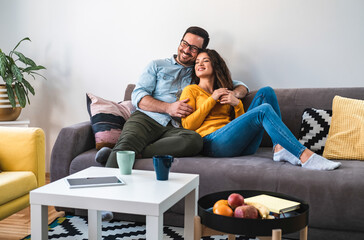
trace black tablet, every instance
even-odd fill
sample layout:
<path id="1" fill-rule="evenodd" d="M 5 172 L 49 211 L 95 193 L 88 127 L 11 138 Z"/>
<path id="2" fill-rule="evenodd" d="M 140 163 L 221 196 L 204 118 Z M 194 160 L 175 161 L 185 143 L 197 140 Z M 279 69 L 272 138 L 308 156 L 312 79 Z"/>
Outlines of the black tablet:
<path id="1" fill-rule="evenodd" d="M 67 178 L 65 179 L 70 188 L 90 187 L 105 186 L 120 185 L 124 185 L 125 183 L 123 180 L 116 176 L 106 176 L 104 177 L 95 177 L 75 178 Z"/>

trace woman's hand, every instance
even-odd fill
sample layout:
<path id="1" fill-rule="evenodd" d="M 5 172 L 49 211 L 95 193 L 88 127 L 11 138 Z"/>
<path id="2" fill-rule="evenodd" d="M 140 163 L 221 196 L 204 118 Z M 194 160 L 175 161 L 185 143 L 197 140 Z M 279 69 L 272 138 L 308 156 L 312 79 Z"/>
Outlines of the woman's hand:
<path id="1" fill-rule="evenodd" d="M 215 101 L 218 101 L 221 97 L 221 96 L 229 94 L 229 90 L 226 88 L 221 88 L 214 90 L 214 91 L 211 96 Z"/>
<path id="2" fill-rule="evenodd" d="M 234 93 L 232 92 L 234 91 L 226 90 L 229 91 L 225 94 L 221 95 L 220 99 L 220 103 L 223 104 L 228 104 L 232 106 L 233 106 L 233 107 L 238 105 L 240 100 L 237 98 L 236 98 Z"/>

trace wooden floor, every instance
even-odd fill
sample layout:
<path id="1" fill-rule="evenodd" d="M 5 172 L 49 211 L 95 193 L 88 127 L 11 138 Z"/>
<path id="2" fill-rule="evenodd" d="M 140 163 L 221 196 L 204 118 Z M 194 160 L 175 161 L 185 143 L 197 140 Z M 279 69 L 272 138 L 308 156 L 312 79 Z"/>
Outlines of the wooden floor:
<path id="1" fill-rule="evenodd" d="M 30 207 L 27 208 L 12 215 L 7 218 L 0 221 L 0 240 L 18 240 L 23 238 L 30 234 Z M 58 217 L 64 216 L 64 212 L 57 212 L 54 207 L 48 207 L 48 224 Z M 46 183 L 49 183 L 49 174 L 46 174 Z"/>

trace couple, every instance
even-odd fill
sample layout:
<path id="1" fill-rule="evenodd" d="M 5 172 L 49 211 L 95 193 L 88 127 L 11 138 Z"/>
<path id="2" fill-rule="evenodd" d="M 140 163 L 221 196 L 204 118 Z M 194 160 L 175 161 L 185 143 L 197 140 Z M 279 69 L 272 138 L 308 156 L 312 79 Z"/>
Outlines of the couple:
<path id="1" fill-rule="evenodd" d="M 321 170 L 332 170 L 339 167 L 342 163 L 330 161 L 314 153 L 299 143 L 282 121 L 276 96 L 272 88 L 266 87 L 259 90 L 245 114 L 241 99 L 249 92 L 245 84 L 231 79 L 230 73 L 224 61 L 217 52 L 206 48 L 209 41 L 209 35 L 204 29 L 197 27 L 191 27 L 186 30 L 178 47 L 177 55 L 161 60 L 152 61 L 141 76 L 132 94 L 132 102 L 137 108 L 125 124 L 121 136 L 113 149 L 107 148 L 100 149 L 96 155 L 96 162 L 106 163 L 106 167 L 117 167 L 116 158 L 116 152 L 123 150 L 132 150 L 140 157 L 149 157 L 168 154 L 177 157 L 198 155 L 201 151 L 205 155 L 215 157 L 229 157 L 252 154 L 256 152 L 262 139 L 265 129 L 271 138 L 274 145 L 273 161 L 287 161 L 295 165 L 301 165 L 305 168 Z M 178 124 L 181 117 L 183 129 Z"/>

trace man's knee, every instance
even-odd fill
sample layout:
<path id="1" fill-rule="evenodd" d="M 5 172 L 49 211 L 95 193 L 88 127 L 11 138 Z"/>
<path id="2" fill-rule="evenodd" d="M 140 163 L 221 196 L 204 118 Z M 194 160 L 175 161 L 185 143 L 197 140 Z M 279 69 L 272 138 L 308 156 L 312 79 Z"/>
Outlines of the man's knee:
<path id="1" fill-rule="evenodd" d="M 149 145 L 144 149 L 142 153 L 143 157 L 151 157 L 154 155 L 172 155 L 176 157 L 187 157 L 196 155 L 200 153 L 203 145 L 203 141 L 200 135 L 193 131 L 187 130 L 181 131 L 174 131 L 169 133 L 168 135 L 164 136 L 153 143 Z"/>
<path id="2" fill-rule="evenodd" d="M 187 149 L 191 156 L 196 155 L 200 153 L 203 147 L 203 140 L 201 136 L 197 133 L 193 131 L 188 131 L 190 132 L 184 132 L 178 135 L 182 137 L 182 141 L 185 145 L 186 150 Z"/>
<path id="3" fill-rule="evenodd" d="M 121 135 L 117 143 L 114 147 L 112 151 L 114 152 L 121 151 L 132 151 L 136 152 L 136 154 L 140 153 L 142 150 L 146 145 L 142 140 L 141 137 L 136 134 L 130 133 L 126 133 Z"/>

